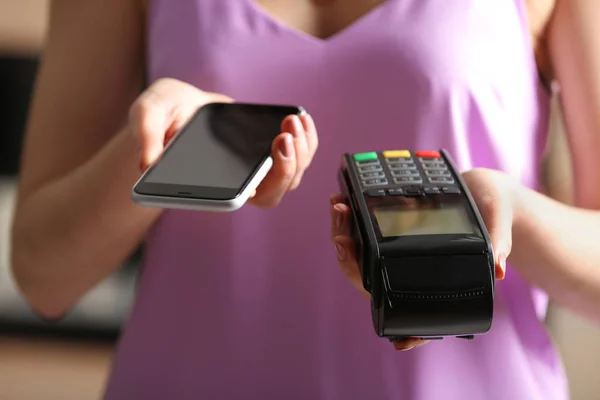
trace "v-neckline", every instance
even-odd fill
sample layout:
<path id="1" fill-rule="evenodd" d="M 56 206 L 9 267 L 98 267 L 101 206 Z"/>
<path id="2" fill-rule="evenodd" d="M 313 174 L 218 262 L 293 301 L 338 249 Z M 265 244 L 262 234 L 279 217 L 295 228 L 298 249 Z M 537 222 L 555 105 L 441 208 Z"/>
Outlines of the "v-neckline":
<path id="1" fill-rule="evenodd" d="M 398 0 L 386 0 L 376 6 L 342 29 L 331 35 L 325 38 L 317 37 L 291 25 L 277 17 L 263 7 L 254 0 L 240 0 L 248 8 L 250 12 L 255 14 L 281 30 L 311 42 L 322 45 L 334 42 L 348 35 L 353 31 L 358 29 L 370 19 L 383 12 L 389 5 Z"/>

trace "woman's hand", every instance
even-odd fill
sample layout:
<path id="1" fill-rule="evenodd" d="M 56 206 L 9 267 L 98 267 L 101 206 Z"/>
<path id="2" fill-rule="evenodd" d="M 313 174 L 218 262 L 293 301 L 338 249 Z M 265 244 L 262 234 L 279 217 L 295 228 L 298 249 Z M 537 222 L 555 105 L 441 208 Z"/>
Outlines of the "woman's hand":
<path id="1" fill-rule="evenodd" d="M 232 98 L 216 93 L 205 92 L 189 84 L 173 79 L 162 79 L 157 81 L 144 92 L 131 107 L 129 125 L 140 145 L 140 168 L 144 170 L 158 159 L 167 143 L 189 120 L 199 108 L 209 103 L 220 102 L 232 102 Z M 297 188 L 304 172 L 309 165 L 318 146 L 317 132 L 312 118 L 305 114 L 300 117 L 293 115 L 287 117 L 282 123 L 282 133 L 276 137 L 272 144 L 273 166 L 249 202 L 261 207 L 272 207 L 278 204 L 286 192 Z"/>
<path id="2" fill-rule="evenodd" d="M 513 211 L 516 203 L 517 183 L 508 175 L 497 171 L 486 169 L 474 169 L 463 174 L 464 179 L 478 207 L 490 235 L 494 252 L 496 267 L 496 279 L 504 279 L 506 268 L 506 260 L 511 251 L 512 237 Z M 355 255 L 355 245 L 350 236 L 352 222 L 350 208 L 345 204 L 341 195 L 337 194 L 331 197 L 331 235 L 335 245 L 338 262 L 343 272 L 354 286 L 364 295 L 370 299 L 369 293 L 363 288 L 362 281 Z M 415 338 L 393 344 L 397 350 L 408 350 L 428 342 Z"/>

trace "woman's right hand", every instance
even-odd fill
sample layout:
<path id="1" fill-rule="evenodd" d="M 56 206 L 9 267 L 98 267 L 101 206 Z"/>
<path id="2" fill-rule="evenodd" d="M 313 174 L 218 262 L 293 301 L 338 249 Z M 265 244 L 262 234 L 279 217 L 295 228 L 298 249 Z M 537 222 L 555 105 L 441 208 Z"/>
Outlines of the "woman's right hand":
<path id="1" fill-rule="evenodd" d="M 209 103 L 220 102 L 232 102 L 233 100 L 225 95 L 203 91 L 189 84 L 173 79 L 165 78 L 157 81 L 139 96 L 131 108 L 129 122 L 130 130 L 138 140 L 140 151 L 140 169 L 145 170 L 159 158 L 165 146 L 180 129 L 186 124 L 199 108 Z M 278 204 L 287 191 L 295 189 L 299 184 L 304 172 L 309 165 L 318 146 L 317 132 L 312 118 L 305 114 L 301 116 L 289 115 L 282 123 L 282 133 L 276 137 L 272 145 L 273 166 L 249 202 L 259 207 L 272 207 Z"/>
<path id="2" fill-rule="evenodd" d="M 350 208 L 346 203 L 342 194 L 335 194 L 330 197 L 331 237 L 335 247 L 338 263 L 342 271 L 351 283 L 364 297 L 370 301 L 371 297 L 370 293 L 364 289 L 355 250 L 355 244 L 351 236 L 352 215 Z M 402 341 L 393 342 L 393 346 L 397 350 L 403 351 L 410 350 L 428 343 L 428 341 L 412 337 Z"/>

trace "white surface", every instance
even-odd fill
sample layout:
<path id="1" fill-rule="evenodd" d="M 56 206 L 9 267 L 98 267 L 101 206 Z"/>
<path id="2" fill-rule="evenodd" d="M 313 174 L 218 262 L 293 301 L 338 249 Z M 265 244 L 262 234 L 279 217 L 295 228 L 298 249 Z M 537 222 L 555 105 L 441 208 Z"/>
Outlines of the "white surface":
<path id="1" fill-rule="evenodd" d="M 14 182 L 11 180 L 0 180 L 0 314 L 2 314 L 4 309 L 9 309 L 15 307 L 17 302 L 14 295 L 15 291 L 14 283 L 10 274 L 10 269 L 8 268 L 10 256 L 9 252 L 10 248 L 9 235 L 14 205 Z"/>

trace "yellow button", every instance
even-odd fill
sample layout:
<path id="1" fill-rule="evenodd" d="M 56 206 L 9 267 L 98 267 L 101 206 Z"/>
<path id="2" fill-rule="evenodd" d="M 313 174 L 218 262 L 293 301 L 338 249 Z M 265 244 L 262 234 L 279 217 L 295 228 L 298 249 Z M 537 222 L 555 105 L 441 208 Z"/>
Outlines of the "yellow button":
<path id="1" fill-rule="evenodd" d="M 410 158 L 411 156 L 410 151 L 406 150 L 393 150 L 389 151 L 384 151 L 383 154 L 385 158 Z"/>

